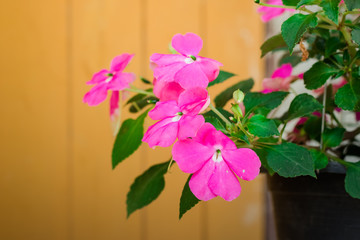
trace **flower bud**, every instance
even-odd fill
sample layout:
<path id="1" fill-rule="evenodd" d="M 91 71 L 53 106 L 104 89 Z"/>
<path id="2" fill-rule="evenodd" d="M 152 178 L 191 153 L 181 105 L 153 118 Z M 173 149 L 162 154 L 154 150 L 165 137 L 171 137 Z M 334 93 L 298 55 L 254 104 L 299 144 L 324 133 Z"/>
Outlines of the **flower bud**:
<path id="1" fill-rule="evenodd" d="M 244 97 L 244 93 L 240 90 L 239 89 L 233 92 L 233 98 L 237 104 L 239 104 L 243 101 Z"/>
<path id="2" fill-rule="evenodd" d="M 241 109 L 239 105 L 237 104 L 232 104 L 231 111 L 235 114 L 233 115 L 237 118 L 235 119 L 239 119 L 243 117 L 243 114 Z"/>

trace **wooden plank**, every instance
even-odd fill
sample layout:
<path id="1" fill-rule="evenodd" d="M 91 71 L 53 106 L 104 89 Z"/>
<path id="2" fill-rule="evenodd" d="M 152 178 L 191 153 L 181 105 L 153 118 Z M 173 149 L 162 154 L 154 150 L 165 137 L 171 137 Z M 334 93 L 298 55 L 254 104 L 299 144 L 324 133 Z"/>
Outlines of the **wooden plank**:
<path id="1" fill-rule="evenodd" d="M 110 128 L 108 100 L 97 107 L 92 108 L 82 103 L 82 97 L 90 88 L 84 84 L 90 79 L 93 73 L 103 68 L 108 68 L 111 60 L 115 56 L 125 52 L 138 53 L 141 47 L 140 30 L 140 1 L 96 0 L 74 0 L 74 5 L 73 54 L 73 60 L 74 72 L 73 76 L 74 88 L 74 127 L 75 131 L 74 140 L 74 185 L 73 189 L 74 195 L 73 205 L 74 213 L 74 239 L 141 239 L 140 216 L 133 216 L 126 221 L 126 208 L 125 204 L 127 192 L 135 176 L 140 173 L 140 162 L 141 152 L 125 160 L 114 172 L 111 168 L 111 151 L 114 139 Z M 138 58 L 134 58 L 126 71 L 139 72 L 140 68 L 140 62 Z"/>
<path id="2" fill-rule="evenodd" d="M 207 49 L 208 57 L 213 58 L 223 63 L 223 69 L 238 74 L 232 80 L 222 84 L 220 89 L 224 89 L 240 80 L 253 77 L 255 81 L 255 89 L 259 89 L 263 76 L 263 63 L 260 59 L 260 53 L 259 48 L 263 38 L 263 26 L 256 11 L 256 5 L 251 1 L 242 1 L 230 0 L 225 3 L 213 0 L 207 0 L 207 32 L 208 40 Z M 208 239 L 262 239 L 263 235 L 263 184 L 264 178 L 260 175 L 256 180 L 249 182 L 241 181 L 242 192 L 239 198 L 229 203 L 219 198 L 208 202 L 207 235 Z M 216 96 L 219 88 L 210 90 L 212 96 Z"/>
<path id="3" fill-rule="evenodd" d="M 67 86 L 65 81 L 67 72 L 66 57 L 66 1 L 4 1 L 0 10 L 1 49 L 0 62 L 2 70 L 0 79 L 2 84 L 0 95 L 2 113 L 1 118 L 0 184 L 1 198 L 0 239 L 68 239 L 67 222 L 69 215 L 67 208 L 67 124 Z"/>

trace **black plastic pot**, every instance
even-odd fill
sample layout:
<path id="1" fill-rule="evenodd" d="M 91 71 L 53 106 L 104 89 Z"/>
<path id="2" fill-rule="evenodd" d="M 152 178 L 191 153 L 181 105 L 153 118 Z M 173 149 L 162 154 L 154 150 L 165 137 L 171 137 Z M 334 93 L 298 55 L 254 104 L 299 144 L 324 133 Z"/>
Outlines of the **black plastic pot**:
<path id="1" fill-rule="evenodd" d="M 317 179 L 305 176 L 294 178 L 284 178 L 277 175 L 272 176 L 268 176 L 268 187 L 271 192 L 272 198 L 276 229 L 278 240 L 307 240 L 316 239 L 320 240 L 324 239 L 329 240 L 360 240 L 360 200 L 352 198 L 345 192 L 344 185 L 345 174 L 331 172 L 320 172 Z"/>

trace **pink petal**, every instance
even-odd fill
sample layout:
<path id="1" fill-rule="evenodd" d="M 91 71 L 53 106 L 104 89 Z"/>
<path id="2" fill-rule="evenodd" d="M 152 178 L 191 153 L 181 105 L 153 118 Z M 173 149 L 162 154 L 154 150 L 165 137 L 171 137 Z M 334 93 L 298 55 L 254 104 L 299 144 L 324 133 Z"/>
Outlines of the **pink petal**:
<path id="1" fill-rule="evenodd" d="M 108 88 L 106 83 L 100 83 L 92 88 L 89 92 L 86 93 L 83 99 L 83 102 L 88 104 L 90 106 L 95 106 L 99 104 L 105 100 L 107 96 L 107 92 Z"/>
<path id="2" fill-rule="evenodd" d="M 205 122 L 204 118 L 202 115 L 190 116 L 185 115 L 184 117 L 183 115 L 179 121 L 179 131 L 178 136 L 179 140 L 182 140 L 191 137 L 195 137 L 197 133 L 200 128 Z"/>
<path id="3" fill-rule="evenodd" d="M 210 190 L 210 189 L 208 185 L 209 180 L 215 169 L 215 162 L 210 160 L 205 163 L 203 167 L 192 176 L 189 182 L 189 185 L 190 189 L 195 196 L 199 199 L 205 201 L 207 201 L 217 196 Z"/>
<path id="4" fill-rule="evenodd" d="M 273 72 L 272 77 L 273 78 L 286 78 L 291 76 L 292 70 L 292 65 L 288 63 L 289 64 L 284 64 Z"/>
<path id="5" fill-rule="evenodd" d="M 280 78 L 265 78 L 262 83 L 264 89 L 263 93 L 268 93 L 273 91 L 277 91 L 280 90 L 281 84 L 282 79 Z"/>
<path id="6" fill-rule="evenodd" d="M 208 93 L 206 89 L 197 87 L 198 88 L 191 88 L 186 90 L 180 94 L 178 101 L 179 107 L 181 108 L 182 112 L 193 115 L 199 114 L 201 111 L 207 108 L 210 102 L 210 98 Z"/>
<path id="7" fill-rule="evenodd" d="M 177 34 L 172 38 L 172 45 L 175 50 L 180 53 L 186 56 L 193 55 L 193 56 L 197 56 L 202 48 L 203 44 L 203 42 L 201 38 L 197 35 L 193 33 L 186 33 L 185 35 Z"/>
<path id="8" fill-rule="evenodd" d="M 111 96 L 110 103 L 110 115 L 111 119 L 112 119 L 116 118 L 119 114 L 119 91 L 113 91 Z"/>
<path id="9" fill-rule="evenodd" d="M 208 85 L 209 81 L 207 77 L 198 64 L 190 64 L 192 63 L 188 64 L 177 72 L 174 77 L 175 81 L 177 82 L 185 89 L 197 87 L 206 88 Z"/>
<path id="10" fill-rule="evenodd" d="M 195 138 L 192 138 L 196 141 L 206 146 L 211 147 L 215 149 L 221 149 L 219 150 L 226 149 L 237 149 L 235 143 L 228 137 L 220 131 L 216 130 L 214 126 L 209 123 L 205 123 L 199 130 Z"/>
<path id="11" fill-rule="evenodd" d="M 148 114 L 151 119 L 156 120 L 160 120 L 169 117 L 175 117 L 178 112 L 180 112 L 180 109 L 177 104 L 176 101 L 168 101 L 166 102 L 157 102 L 154 109 L 151 110 Z"/>
<path id="12" fill-rule="evenodd" d="M 150 57 L 150 61 L 154 63 L 158 66 L 165 66 L 170 65 L 174 63 L 185 63 L 185 61 L 186 57 L 178 54 L 161 54 L 155 53 Z"/>
<path id="13" fill-rule="evenodd" d="M 204 164 L 207 161 L 211 158 L 214 153 L 211 149 L 197 142 L 190 139 L 182 140 L 175 143 L 172 150 L 172 154 L 174 159 L 177 163 L 181 171 L 188 173 L 193 173 L 199 170 Z"/>
<path id="14" fill-rule="evenodd" d="M 103 69 L 93 75 L 92 79 L 86 83 L 90 85 L 95 84 L 106 81 L 106 79 L 109 77 L 105 75 L 109 73 L 109 71 L 105 69 Z"/>
<path id="15" fill-rule="evenodd" d="M 220 161 L 215 163 L 215 169 L 211 177 L 210 178 L 208 183 L 209 187 L 214 194 L 219 196 L 223 198 L 223 199 L 227 201 L 231 201 L 238 197 L 240 195 L 241 189 L 240 184 L 238 180 L 234 174 L 229 168 L 227 164 L 223 161 Z M 210 162 L 215 162 L 211 160 L 210 160 Z"/>
<path id="16" fill-rule="evenodd" d="M 222 64 L 212 59 L 200 57 L 200 61 L 197 61 L 196 64 L 199 64 L 201 69 L 207 77 L 210 82 L 216 79 L 219 73 L 219 69 Z"/>
<path id="17" fill-rule="evenodd" d="M 167 82 L 162 80 L 158 80 L 154 82 L 154 87 L 153 91 L 156 97 L 157 97 L 161 100 L 159 101 L 168 101 L 173 100 L 177 101 L 180 95 L 184 90 L 178 83 L 174 82 Z"/>
<path id="18" fill-rule="evenodd" d="M 120 72 L 124 70 L 124 69 L 128 64 L 131 60 L 133 58 L 134 54 L 132 54 L 124 53 L 124 54 L 117 56 L 113 59 L 111 63 L 110 70 L 112 72 Z"/>
<path id="19" fill-rule="evenodd" d="M 241 149 L 231 150 L 223 150 L 222 152 L 222 156 L 223 158 L 232 170 L 241 178 L 248 181 L 253 180 L 259 174 L 261 163 L 259 158 L 253 150 L 246 148 L 239 148 Z"/>
<path id="20" fill-rule="evenodd" d="M 179 62 L 164 66 L 159 66 L 154 69 L 154 77 L 158 79 L 159 80 L 163 80 L 169 82 L 170 82 L 174 81 L 174 77 L 176 74 L 178 72 L 187 65 L 185 62 Z"/>
<path id="21" fill-rule="evenodd" d="M 178 131 L 178 122 L 172 122 L 171 118 L 167 118 L 165 119 L 160 121 L 149 127 L 149 128 L 144 135 L 142 141 L 147 142 L 152 149 L 156 146 L 164 147 L 168 147 L 174 143 L 177 137 Z"/>
<path id="22" fill-rule="evenodd" d="M 136 77 L 135 76 L 133 73 L 119 73 L 115 75 L 114 75 L 112 80 L 108 83 L 109 89 L 112 90 L 116 91 L 123 90 L 126 88 L 129 88 L 129 84 L 134 81 Z"/>

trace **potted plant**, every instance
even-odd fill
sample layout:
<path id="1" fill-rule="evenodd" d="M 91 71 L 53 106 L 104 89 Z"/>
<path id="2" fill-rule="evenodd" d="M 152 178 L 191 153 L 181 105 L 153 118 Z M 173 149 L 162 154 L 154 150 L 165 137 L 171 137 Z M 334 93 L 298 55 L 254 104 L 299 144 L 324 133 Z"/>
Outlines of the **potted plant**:
<path id="1" fill-rule="evenodd" d="M 261 46 L 262 57 L 271 52 L 281 53 L 279 65 L 270 78 L 264 79 L 262 92 L 252 92 L 253 82 L 252 78 L 241 81 L 226 89 L 214 98 L 210 98 L 207 89 L 223 82 L 235 75 L 220 69 L 221 63 L 213 59 L 203 57 L 199 54 L 203 44 L 202 39 L 194 33 L 177 34 L 171 39 L 170 54 L 154 53 L 150 58 L 150 66 L 154 73 L 153 81 L 140 78 L 149 88 L 140 89 L 131 85 L 136 75 L 123 71 L 134 55 L 123 54 L 113 59 L 109 70 L 104 69 L 96 73 L 88 84 L 96 85 L 84 96 L 84 102 L 94 106 L 104 101 L 110 90 L 110 115 L 115 127 L 116 137 L 112 153 L 112 164 L 113 168 L 134 153 L 143 141 L 151 147 L 172 147 L 172 155 L 169 160 L 151 167 L 135 179 L 127 196 L 127 215 L 149 204 L 159 196 L 164 187 L 164 176 L 175 163 L 181 170 L 189 175 L 188 181 L 184 184 L 180 204 L 179 218 L 200 201 L 206 201 L 218 196 L 230 201 L 239 196 L 241 190 L 238 178 L 249 181 L 255 178 L 260 172 L 260 167 L 268 173 L 270 187 L 274 192 L 274 200 L 285 200 L 281 203 L 275 203 L 276 214 L 281 215 L 277 207 L 285 209 L 284 220 L 278 220 L 278 226 L 302 239 L 309 236 L 336 237 L 352 236 L 350 230 L 360 231 L 358 217 L 342 222 L 350 227 L 339 233 L 339 228 L 344 230 L 340 220 L 346 211 L 356 216 L 360 213 L 360 161 L 360 121 L 360 54 L 359 50 L 360 38 L 360 2 L 355 0 L 271 0 L 266 3 L 254 1 L 261 6 L 262 18 L 266 21 L 286 11 L 292 11 L 291 16 L 281 25 L 281 33 L 270 38 Z M 124 97 L 130 92 L 137 93 L 125 102 L 131 113 L 138 113 L 137 118 L 120 122 L 118 117 Z M 315 212 L 322 208 L 327 213 L 331 207 L 337 213 L 324 222 L 325 216 L 315 217 Z M 293 68 L 303 62 L 308 62 L 307 67 L 302 74 L 294 74 Z M 143 126 L 147 115 L 156 122 L 146 130 Z M 319 233 L 314 232 L 326 223 L 336 223 Z M 279 233 L 280 239 L 296 239 L 286 233 Z M 302 219 L 302 223 L 290 223 L 293 216 Z M 302 204 L 306 202 L 315 202 L 316 207 L 306 207 Z M 293 89 L 294 84 L 305 86 L 305 90 Z M 335 199 L 335 205 L 329 205 L 330 197 Z M 307 217 L 301 218 L 298 214 L 303 211 Z M 338 193 L 348 194 L 340 197 Z M 305 196 L 299 194 L 302 190 Z"/>

